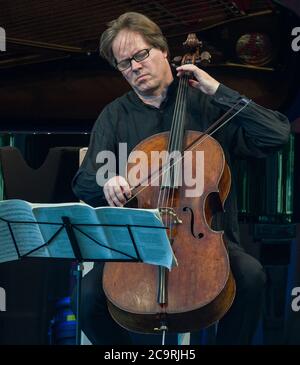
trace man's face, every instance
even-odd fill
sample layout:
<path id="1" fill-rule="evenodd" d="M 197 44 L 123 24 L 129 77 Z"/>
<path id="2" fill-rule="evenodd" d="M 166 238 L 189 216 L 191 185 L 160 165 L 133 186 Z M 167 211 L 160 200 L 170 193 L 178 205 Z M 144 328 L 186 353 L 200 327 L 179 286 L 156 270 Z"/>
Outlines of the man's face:
<path id="1" fill-rule="evenodd" d="M 167 82 L 170 75 L 170 67 L 167 58 L 167 52 L 164 52 L 156 48 L 152 48 L 149 52 L 149 57 L 139 62 L 137 62 L 133 59 L 130 67 L 122 72 L 123 75 L 128 82 L 137 93 L 141 95 L 155 95 L 167 86 Z M 139 33 L 134 32 L 127 30 L 121 30 L 112 43 L 112 49 L 117 63 L 126 59 L 133 57 L 138 52 L 144 49 L 150 49 L 151 47 L 143 38 Z"/>

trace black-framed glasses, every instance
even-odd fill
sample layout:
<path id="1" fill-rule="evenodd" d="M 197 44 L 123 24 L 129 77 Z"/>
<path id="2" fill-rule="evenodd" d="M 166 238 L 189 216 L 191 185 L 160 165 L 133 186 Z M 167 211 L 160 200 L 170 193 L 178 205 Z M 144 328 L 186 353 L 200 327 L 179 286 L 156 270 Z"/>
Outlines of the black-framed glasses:
<path id="1" fill-rule="evenodd" d="M 154 47 L 152 47 L 150 48 L 141 50 L 134 54 L 131 58 L 125 59 L 116 64 L 116 68 L 120 71 L 124 71 L 130 67 L 131 67 L 131 61 L 134 60 L 137 62 L 140 62 L 144 60 L 149 57 L 150 50 Z"/>

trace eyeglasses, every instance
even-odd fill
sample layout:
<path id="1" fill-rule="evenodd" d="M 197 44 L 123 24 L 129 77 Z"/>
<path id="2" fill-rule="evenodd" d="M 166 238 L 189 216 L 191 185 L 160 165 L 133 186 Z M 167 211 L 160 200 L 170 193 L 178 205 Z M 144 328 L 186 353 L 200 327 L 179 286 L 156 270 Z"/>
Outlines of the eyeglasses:
<path id="1" fill-rule="evenodd" d="M 146 49 L 144 49 L 139 51 L 130 58 L 123 60 L 116 64 L 116 68 L 120 71 L 124 71 L 130 67 L 131 67 L 131 61 L 134 60 L 137 62 L 140 62 L 144 60 L 149 57 L 150 50 L 154 47 Z"/>

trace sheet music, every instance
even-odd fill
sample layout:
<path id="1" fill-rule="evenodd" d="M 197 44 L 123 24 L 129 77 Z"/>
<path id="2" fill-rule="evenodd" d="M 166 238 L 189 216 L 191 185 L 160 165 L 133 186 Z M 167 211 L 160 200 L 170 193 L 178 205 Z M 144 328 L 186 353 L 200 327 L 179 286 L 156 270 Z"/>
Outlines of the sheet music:
<path id="1" fill-rule="evenodd" d="M 44 241 L 37 224 L 30 224 L 12 223 L 11 228 L 21 255 L 22 255 L 42 245 Z M 21 200 L 10 200 L 6 201 L 2 201 L 0 207 L 0 217 L 10 221 L 21 221 L 36 222 L 32 212 L 30 204 Z M 18 259 L 17 251 L 13 243 L 12 236 L 7 223 L 1 220 L 0 221 L 0 262 L 10 261 Z M 49 256 L 47 249 L 43 248 L 31 254 L 31 256 Z"/>
<path id="2" fill-rule="evenodd" d="M 31 255 L 75 259 L 72 246 L 62 220 L 63 215 L 68 217 L 72 225 L 75 236 L 80 247 L 81 255 L 84 260 L 129 260 L 133 258 L 138 259 L 132 240 L 132 235 L 137 246 L 141 260 L 146 263 L 163 266 L 170 269 L 176 264 L 176 260 L 159 214 L 158 210 L 136 209 L 131 208 L 105 207 L 94 208 L 86 204 L 80 203 L 45 204 L 32 204 L 25 201 L 14 200 L 0 201 L 0 216 L 8 220 L 19 221 L 38 222 L 38 224 L 12 224 L 15 235 L 21 254 L 25 253 L 44 244 L 61 228 L 61 230 L 49 244 Z M 0 262 L 17 259 L 18 257 L 6 223 L 1 222 L 0 241 Z M 127 228 L 133 224 L 139 227 L 131 227 L 131 234 Z M 110 226 L 98 226 L 104 224 Z M 89 224 L 84 226 L 81 224 Z M 44 222 L 48 224 L 39 223 Z"/>
<path id="3" fill-rule="evenodd" d="M 67 216 L 73 224 L 89 223 L 90 224 L 99 224 L 98 220 L 93 209 L 87 205 L 81 204 L 64 204 L 60 205 L 56 204 L 52 206 L 46 205 L 34 206 L 33 211 L 37 221 L 47 221 L 53 223 L 62 223 L 62 216 Z M 48 247 L 51 256 L 55 257 L 59 255 L 65 258 L 74 258 L 73 251 L 65 228 Z M 93 250 L 95 254 L 95 259 L 111 259 L 110 249 L 104 249 L 102 253 L 97 249 L 98 245 L 76 230 L 74 230 L 75 236 L 81 244 L 81 253 L 84 258 L 86 255 L 86 246 L 90 246 Z M 95 236 L 98 241 L 102 241 L 104 237 L 103 234 L 103 229 L 100 227 L 95 228 L 91 227 L 80 227 L 80 229 L 84 229 L 85 233 Z M 44 225 L 39 225 L 44 238 L 48 240 L 56 232 L 59 227 L 58 226 Z"/>
<path id="4" fill-rule="evenodd" d="M 49 222 L 60 222 L 62 216 L 67 216 L 75 227 L 74 233 L 79 244 L 82 257 L 85 259 L 120 260 L 130 259 L 130 257 L 138 259 L 129 231 L 126 227 L 112 226 L 116 224 L 123 225 L 146 225 L 158 227 L 162 227 L 162 222 L 157 218 L 158 211 L 154 210 L 144 210 L 128 208 L 107 207 L 93 208 L 85 204 L 76 203 L 74 204 L 36 205 L 33 209 L 37 221 L 46 220 Z M 160 229 L 139 227 L 133 227 L 132 232 L 142 260 L 146 263 L 165 266 L 171 268 L 174 264 L 174 260 L 173 253 L 164 229 Z M 73 257 L 73 252 L 68 239 L 66 231 L 62 231 L 57 237 L 54 243 L 49 245 L 48 249 L 52 257 L 53 256 Z M 44 239 L 49 239 L 54 233 L 57 228 L 49 225 L 40 226 Z M 96 226 L 85 226 L 81 224 L 106 224 L 110 227 Z"/>
<path id="5" fill-rule="evenodd" d="M 170 268 L 176 264 L 176 260 L 174 256 L 165 229 L 158 228 L 138 227 L 132 227 L 131 230 L 139 250 L 139 253 L 145 262 L 157 265 L 166 266 Z M 104 223 L 110 224 L 114 222 L 118 224 L 147 226 L 162 227 L 163 225 L 159 217 L 158 210 L 150 210 L 127 208 L 122 208 L 106 207 L 105 211 L 97 208 L 95 211 L 98 216 L 100 221 Z M 135 253 L 128 231 L 118 227 L 113 227 L 108 230 L 107 237 L 111 244 L 117 246 L 134 255 Z M 170 255 L 166 258 L 166 245 L 169 245 L 169 251 Z"/>

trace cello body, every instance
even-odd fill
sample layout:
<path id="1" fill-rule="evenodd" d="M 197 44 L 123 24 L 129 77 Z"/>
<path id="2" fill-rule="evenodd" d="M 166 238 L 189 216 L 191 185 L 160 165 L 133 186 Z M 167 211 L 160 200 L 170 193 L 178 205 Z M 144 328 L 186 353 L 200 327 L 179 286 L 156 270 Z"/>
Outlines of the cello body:
<path id="1" fill-rule="evenodd" d="M 172 189 L 172 196 L 164 202 L 164 206 L 172 206 L 172 217 L 165 210 L 161 212 L 161 217 L 167 228 L 172 218 L 172 237 L 170 240 L 178 265 L 170 271 L 152 265 L 140 263 L 124 263 L 110 262 L 105 264 L 103 278 L 103 287 L 107 298 L 109 311 L 116 322 L 128 330 L 145 333 L 155 333 L 159 330 L 167 328 L 168 332 L 184 332 L 195 331 L 208 326 L 219 320 L 229 310 L 235 295 L 235 283 L 230 270 L 228 254 L 223 239 L 223 232 L 214 231 L 210 226 L 215 213 L 223 209 L 223 204 L 229 192 L 230 186 L 230 172 L 225 160 L 223 150 L 217 141 L 211 137 L 205 135 L 205 140 L 194 148 L 190 152 L 182 161 L 182 169 L 191 169 L 190 173 L 195 177 L 197 151 L 204 155 L 203 183 L 203 193 L 197 197 L 189 197 L 187 191 L 191 188 L 182 181 L 182 185 Z M 170 136 L 170 132 L 164 132 L 148 138 L 138 144 L 133 151 L 142 151 L 147 154 L 148 158 L 147 166 L 143 166 L 146 172 L 151 170 L 151 164 L 159 164 L 158 160 L 154 162 L 152 151 L 168 151 L 168 143 Z M 141 185 L 137 190 L 138 207 L 148 209 L 157 207 L 157 200 L 161 186 L 148 186 L 145 190 Z M 186 131 L 184 135 L 184 145 L 189 146 L 197 138 L 204 136 L 201 132 Z M 128 175 L 134 166 L 130 161 L 130 155 L 128 160 L 127 169 Z M 164 291 L 164 301 L 159 301 L 159 291 Z"/>

